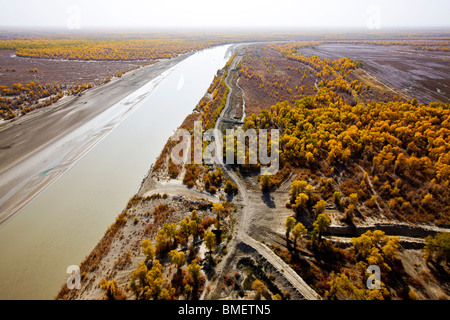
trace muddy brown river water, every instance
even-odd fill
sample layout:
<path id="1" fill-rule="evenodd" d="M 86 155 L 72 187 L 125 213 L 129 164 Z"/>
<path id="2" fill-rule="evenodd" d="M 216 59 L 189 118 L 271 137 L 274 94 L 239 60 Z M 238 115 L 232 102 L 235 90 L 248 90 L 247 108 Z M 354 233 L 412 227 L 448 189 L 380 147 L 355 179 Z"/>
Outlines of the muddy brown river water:
<path id="1" fill-rule="evenodd" d="M 165 73 L 142 104 L 118 123 L 114 128 L 34 201 L 0 227 L 0 299 L 52 299 L 64 283 L 67 277 L 66 270 L 69 265 L 78 265 L 89 253 L 101 238 L 106 230 L 137 190 L 143 178 L 161 151 L 167 139 L 193 109 L 205 93 L 218 69 L 222 68 L 231 55 L 230 44 L 200 51 L 187 58 Z M 127 98 L 132 104 L 133 96 Z M 107 125 L 102 119 L 99 124 Z M 134 98 L 139 99 L 139 93 Z"/>

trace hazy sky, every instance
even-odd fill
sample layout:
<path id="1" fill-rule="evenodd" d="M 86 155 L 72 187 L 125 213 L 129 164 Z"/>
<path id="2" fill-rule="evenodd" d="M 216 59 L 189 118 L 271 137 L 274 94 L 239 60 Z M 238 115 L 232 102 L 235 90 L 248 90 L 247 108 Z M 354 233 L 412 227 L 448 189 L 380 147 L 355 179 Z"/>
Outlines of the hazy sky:
<path id="1" fill-rule="evenodd" d="M 430 0 L 426 1 L 410 0 L 293 0 L 185 0 L 79 0 L 0 0 L 0 27 L 53 27 L 79 29 L 98 27 L 102 28 L 183 27 L 203 28 L 208 27 L 295 27 L 331 27 L 338 28 L 349 27 L 373 29 L 395 27 L 450 27 L 450 0 Z"/>

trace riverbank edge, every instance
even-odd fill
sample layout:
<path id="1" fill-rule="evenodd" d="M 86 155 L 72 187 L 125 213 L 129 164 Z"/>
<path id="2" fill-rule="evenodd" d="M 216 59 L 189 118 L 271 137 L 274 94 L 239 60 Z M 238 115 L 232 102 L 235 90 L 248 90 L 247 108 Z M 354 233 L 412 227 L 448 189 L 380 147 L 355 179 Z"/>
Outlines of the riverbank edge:
<path id="1" fill-rule="evenodd" d="M 74 146 L 75 153 L 71 152 L 62 156 L 54 151 L 52 156 L 47 156 L 48 159 L 60 159 L 56 166 L 64 167 L 62 171 L 55 172 L 38 183 L 32 181 L 46 169 L 40 165 L 45 162 L 39 160 L 43 153 L 56 150 L 73 132 L 99 117 L 137 91 L 135 83 L 145 86 L 158 79 L 161 75 L 169 71 L 190 56 L 199 51 L 184 54 L 146 66 L 132 72 L 125 74 L 120 78 L 114 79 L 110 82 L 85 91 L 82 97 L 89 100 L 90 94 L 94 96 L 90 102 L 93 107 L 87 110 L 82 121 L 74 121 L 59 134 L 52 132 L 50 141 L 40 144 L 33 141 L 26 141 L 29 145 L 27 153 L 18 154 L 16 159 L 0 165 L 0 178 L 7 177 L 6 182 L 1 188 L 9 191 L 2 194 L 4 201 L 0 206 L 2 213 L 0 217 L 0 227 L 38 197 L 54 183 L 91 149 L 117 126 L 122 121 L 139 107 L 139 100 L 135 109 L 130 112 L 123 114 L 107 123 L 105 128 L 97 128 L 96 131 L 106 131 L 96 137 L 86 137 Z M 8 136 L 13 128 L 26 123 L 29 127 L 27 131 L 36 130 L 32 120 L 36 118 L 40 121 L 45 121 L 46 114 L 57 115 L 56 119 L 62 119 L 69 114 L 78 102 L 78 96 L 63 99 L 45 109 L 41 109 L 8 123 L 3 123 L 0 127 L 0 135 Z M 111 98 L 109 103 L 104 107 L 99 108 L 95 98 L 109 92 L 112 86 L 114 90 L 120 90 L 119 98 Z M 23 166 L 27 167 L 27 171 L 23 170 Z M 123 85 L 126 81 L 128 85 Z"/>
<path id="2" fill-rule="evenodd" d="M 101 261 L 104 255 L 108 254 L 108 249 L 113 239 L 120 230 L 123 223 L 126 219 L 126 215 L 127 209 L 136 197 L 142 197 L 144 193 L 150 193 L 158 190 L 157 185 L 152 176 L 154 171 L 153 166 L 163 154 L 160 154 L 151 165 L 147 173 L 142 180 L 137 191 L 125 206 L 121 213 L 116 217 L 114 223 L 108 227 L 105 233 L 94 247 L 80 264 L 80 269 L 84 270 L 83 266 L 93 256 L 95 256 L 95 260 Z M 226 54 L 232 58 L 238 47 L 246 44 L 241 43 L 229 44 Z M 55 296 L 55 300 L 59 300 L 64 295 L 64 291 L 67 291 L 66 283 L 63 283 L 60 289 Z M 193 114 L 191 113 L 185 117 L 184 121 Z M 157 193 L 155 199 L 159 198 Z M 227 67 L 225 65 L 222 69 Z M 179 124 L 182 125 L 183 122 Z"/>

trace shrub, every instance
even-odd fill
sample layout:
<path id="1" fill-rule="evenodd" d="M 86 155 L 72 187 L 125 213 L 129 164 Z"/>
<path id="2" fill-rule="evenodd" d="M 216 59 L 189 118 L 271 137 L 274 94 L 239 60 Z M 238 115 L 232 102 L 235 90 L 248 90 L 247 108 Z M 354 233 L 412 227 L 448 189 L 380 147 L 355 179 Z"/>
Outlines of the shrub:
<path id="1" fill-rule="evenodd" d="M 170 159 L 169 158 L 168 167 L 168 173 L 171 179 L 176 179 L 178 176 L 180 172 L 180 171 L 177 165 Z"/>
<path id="2" fill-rule="evenodd" d="M 260 176 L 260 183 L 261 187 L 264 192 L 270 191 L 273 187 L 272 176 L 268 174 L 263 174 L 265 175 Z"/>
<path id="3" fill-rule="evenodd" d="M 333 199 L 335 203 L 340 204 L 341 198 L 341 193 L 339 191 L 335 191 L 333 195 Z"/>
<path id="4" fill-rule="evenodd" d="M 123 291 L 119 288 L 115 279 L 108 281 L 106 279 L 102 279 L 101 283 L 101 287 L 104 291 L 104 300 L 125 300 L 126 296 Z"/>
<path id="5" fill-rule="evenodd" d="M 426 244 L 424 248 L 426 258 L 428 260 L 432 259 L 439 263 L 440 261 L 448 262 L 450 257 L 450 233 L 438 233 L 435 237 L 429 236 L 424 240 Z"/>
<path id="6" fill-rule="evenodd" d="M 190 188 L 194 187 L 199 173 L 198 170 L 198 166 L 194 164 L 191 164 L 187 169 L 185 175 L 183 179 L 183 183 Z"/>
<path id="7" fill-rule="evenodd" d="M 143 253 L 146 257 L 146 261 L 151 261 L 153 260 L 155 255 L 155 251 L 150 241 L 146 239 L 145 241 L 144 239 L 142 243 Z"/>
<path id="8" fill-rule="evenodd" d="M 229 180 L 227 180 L 225 184 L 224 192 L 225 191 L 229 196 L 234 195 L 238 193 L 238 187 L 235 185 Z"/>

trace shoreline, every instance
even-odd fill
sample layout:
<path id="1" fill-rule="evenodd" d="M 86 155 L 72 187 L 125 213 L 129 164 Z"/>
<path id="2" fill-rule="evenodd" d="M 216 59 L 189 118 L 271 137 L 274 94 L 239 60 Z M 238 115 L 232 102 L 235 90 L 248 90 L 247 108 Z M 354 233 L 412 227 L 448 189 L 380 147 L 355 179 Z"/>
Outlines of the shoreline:
<path id="1" fill-rule="evenodd" d="M 118 261 L 123 254 L 130 250 L 132 259 L 136 256 L 140 257 L 141 253 L 138 247 L 140 246 L 139 235 L 135 233 L 137 224 L 133 222 L 132 229 L 133 234 L 129 234 L 129 231 L 124 231 L 121 217 L 132 222 L 131 216 L 137 217 L 137 213 L 132 209 L 134 213 L 129 215 L 128 211 L 131 205 L 134 209 L 134 206 L 142 201 L 151 205 L 156 205 L 159 203 L 167 204 L 178 208 L 174 214 L 176 216 L 185 214 L 184 209 L 187 205 L 196 206 L 215 203 L 220 201 L 220 197 L 195 188 L 190 189 L 182 182 L 182 178 L 172 179 L 167 177 L 160 179 L 155 177 L 154 163 L 149 164 L 148 170 L 139 182 L 139 185 L 136 191 L 127 203 L 124 203 L 121 212 L 113 223 L 94 246 L 86 255 L 79 265 L 82 271 L 95 274 L 96 278 L 100 279 L 111 273 L 112 269 L 111 261 Z M 68 291 L 65 283 L 61 283 L 61 287 L 55 295 L 55 299 L 66 299 L 69 294 L 71 298 L 82 299 L 98 299 L 98 295 L 101 290 L 99 287 L 92 288 L 90 281 L 84 289 L 80 291 Z M 127 281 L 130 268 L 135 268 L 136 264 L 132 263 L 119 270 L 120 275 L 118 275 L 120 282 Z M 227 56 L 231 57 L 242 43 L 230 44 L 226 52 Z M 120 233 L 124 233 L 128 241 L 121 241 Z M 180 126 L 193 113 L 189 113 L 178 126 Z M 116 240 L 120 242 L 120 249 L 117 245 L 112 245 Z M 136 223 L 141 227 L 145 227 L 146 225 L 141 223 Z M 110 257 L 106 263 L 105 257 Z M 161 157 L 160 153 L 156 161 Z M 144 216 L 140 218 L 144 221 Z M 126 249 L 121 246 L 125 245 Z M 148 207 L 144 210 L 148 211 Z"/>
<path id="2" fill-rule="evenodd" d="M 55 299 L 102 299 L 104 294 L 99 284 L 100 279 L 116 281 L 118 288 L 123 289 L 127 299 L 134 298 L 130 289 L 130 276 L 145 258 L 141 245 L 144 239 L 153 241 L 163 223 L 177 223 L 187 216 L 191 210 L 196 210 L 203 214 L 201 207 L 207 203 L 211 204 L 226 199 L 216 193 L 210 196 L 202 186 L 187 187 L 183 182 L 183 170 L 174 177 L 169 174 L 169 167 L 167 163 L 157 168 L 152 164 L 143 179 L 137 192 L 116 219 L 115 224 L 108 230 L 89 254 L 81 263 L 80 268 L 84 275 L 82 291 L 69 291 L 64 283 Z M 238 187 L 240 193 L 236 196 L 237 214 L 233 219 L 238 229 L 234 229 L 230 241 L 225 244 L 227 251 L 213 268 L 217 277 L 223 277 L 235 271 L 233 264 L 238 264 L 243 255 L 250 259 L 263 260 L 265 265 L 270 265 L 271 274 L 278 273 L 275 278 L 284 290 L 289 290 L 295 299 L 316 299 L 320 297 L 305 279 L 294 270 L 266 241 L 277 243 L 277 239 L 284 239 L 284 218 L 291 215 L 292 211 L 284 206 L 289 192 L 285 190 L 273 199 L 274 208 L 260 199 L 259 194 L 263 195 L 256 180 L 251 177 L 247 180 L 237 176 L 233 170 L 222 168 L 224 175 Z M 423 248 L 424 242 L 422 238 L 430 234 L 434 235 L 443 229 L 419 225 L 413 226 L 406 224 L 386 222 L 349 228 L 339 225 L 330 226 L 330 233 L 325 234 L 339 246 L 344 247 L 350 243 L 349 239 L 342 240 L 341 236 L 360 234 L 373 229 L 382 230 L 388 235 L 396 236 L 401 234 L 400 243 L 407 250 L 418 250 Z M 205 285 L 209 288 L 201 295 L 200 300 L 223 298 L 219 280 L 209 277 Z M 216 121 L 215 129 L 218 129 L 231 104 L 233 91 L 229 81 L 231 71 L 224 79 L 229 91 L 224 108 Z M 163 220 L 156 223 L 160 211 L 155 209 L 160 205 L 173 208 L 173 214 L 166 214 Z M 232 71 L 239 62 L 239 55 L 226 66 Z M 206 255 L 206 250 L 199 245 L 200 262 Z M 272 221 L 270 229 L 255 220 Z M 168 157 L 163 151 L 157 159 Z M 236 45 L 229 48 L 232 53 L 236 50 Z M 170 275 L 171 267 L 164 270 Z M 284 181 L 290 183 L 291 176 Z"/>
<path id="3" fill-rule="evenodd" d="M 171 59 L 160 61 L 154 64 L 137 69 L 125 74 L 120 78 L 115 78 L 110 82 L 91 89 L 85 92 L 80 96 L 69 96 L 46 108 L 38 110 L 14 121 L 7 122 L 0 125 L 0 145 L 2 149 L 0 156 L 0 180 L 2 184 L 0 188 L 0 227 L 40 195 L 118 125 L 122 121 L 136 110 L 153 91 L 159 83 L 179 64 L 196 52 L 190 52 Z"/>

